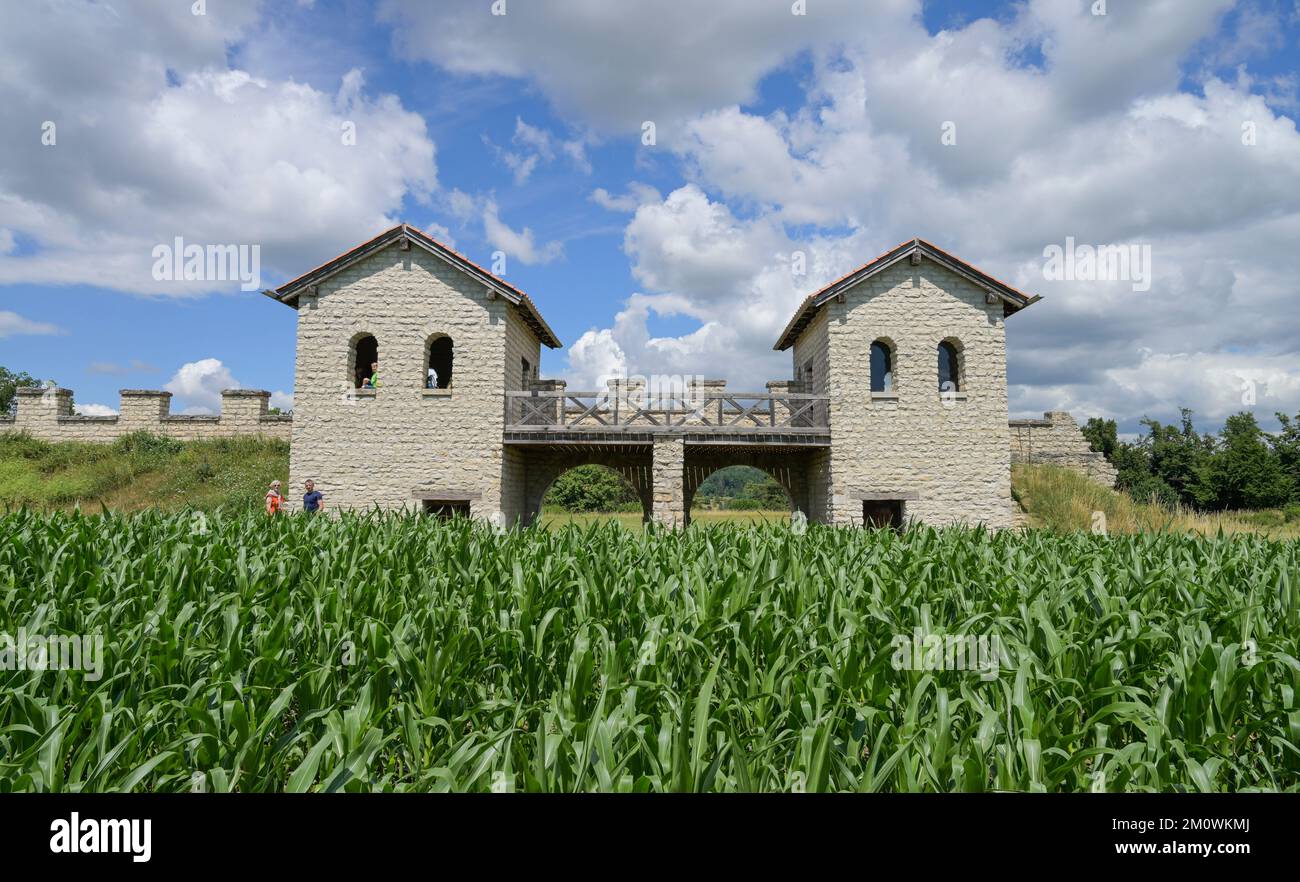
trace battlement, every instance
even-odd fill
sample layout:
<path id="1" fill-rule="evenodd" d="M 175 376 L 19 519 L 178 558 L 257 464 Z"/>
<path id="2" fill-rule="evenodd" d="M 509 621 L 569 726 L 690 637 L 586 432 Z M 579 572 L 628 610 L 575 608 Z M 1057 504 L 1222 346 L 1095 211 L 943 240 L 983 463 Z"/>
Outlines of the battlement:
<path id="1" fill-rule="evenodd" d="M 57 387 L 45 388 L 17 388 L 17 409 L 14 417 L 0 416 L 0 432 L 22 432 L 45 441 L 76 441 L 106 443 L 133 432 L 146 432 L 179 440 L 198 440 L 221 437 L 256 436 L 290 440 L 292 416 L 268 413 L 270 392 L 262 390 L 223 390 L 221 413 L 217 415 L 186 415 L 169 413 L 172 393 L 159 390 L 122 389 L 119 393 L 119 414 L 106 416 L 77 415 L 73 411 L 72 390 Z"/>

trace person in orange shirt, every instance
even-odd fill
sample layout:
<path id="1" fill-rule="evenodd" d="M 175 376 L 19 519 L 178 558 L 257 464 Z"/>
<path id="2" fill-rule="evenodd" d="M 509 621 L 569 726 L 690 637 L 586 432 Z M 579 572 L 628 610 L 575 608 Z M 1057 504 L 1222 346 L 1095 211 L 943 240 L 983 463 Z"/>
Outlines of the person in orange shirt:
<path id="1" fill-rule="evenodd" d="M 284 498 L 281 492 L 281 482 L 278 480 L 273 480 L 265 498 L 265 507 L 267 515 L 275 515 L 280 512 L 284 502 Z"/>

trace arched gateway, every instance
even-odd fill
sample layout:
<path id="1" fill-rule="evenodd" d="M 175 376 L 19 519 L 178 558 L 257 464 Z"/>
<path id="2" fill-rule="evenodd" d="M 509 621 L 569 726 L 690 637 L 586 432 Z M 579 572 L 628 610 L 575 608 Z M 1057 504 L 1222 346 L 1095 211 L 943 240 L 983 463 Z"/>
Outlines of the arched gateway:
<path id="1" fill-rule="evenodd" d="M 905 517 L 934 523 L 981 522 L 997 527 L 1013 525 L 1005 355 L 1005 318 L 1037 301 L 920 239 L 908 241 L 805 299 L 775 345 L 792 356 L 792 379 L 750 384 L 733 392 L 721 381 L 688 381 L 679 388 L 649 390 L 634 381 L 613 381 L 603 390 L 569 390 L 565 381 L 536 379 L 541 347 L 562 346 L 529 296 L 411 226 L 400 225 L 267 294 L 298 310 L 295 406 L 291 445 L 291 477 L 296 489 L 309 477 L 326 488 L 334 508 L 468 509 L 473 515 L 529 524 L 538 516 L 542 495 L 557 475 L 579 464 L 596 463 L 615 469 L 635 487 L 650 518 L 672 526 L 686 524 L 693 495 L 708 473 L 726 465 L 749 464 L 774 475 L 810 520 L 847 525 Z M 380 363 L 378 388 L 355 390 L 357 340 L 373 339 Z M 431 367 L 437 341 L 454 339 L 454 362 Z"/>

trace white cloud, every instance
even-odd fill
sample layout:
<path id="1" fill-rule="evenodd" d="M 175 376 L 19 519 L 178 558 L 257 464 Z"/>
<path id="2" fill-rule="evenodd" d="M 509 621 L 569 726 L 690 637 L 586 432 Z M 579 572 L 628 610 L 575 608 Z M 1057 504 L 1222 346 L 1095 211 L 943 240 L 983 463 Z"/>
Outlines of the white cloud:
<path id="1" fill-rule="evenodd" d="M 392 96 L 367 94 L 359 71 L 345 75 L 333 93 L 289 80 L 269 80 L 227 68 L 227 51 L 254 28 L 259 2 L 211 3 L 208 16 L 191 16 L 188 3 L 129 4 L 120 14 L 105 5 L 61 2 L 35 5 L 0 30 L 0 132 L 5 132 L 5 161 L 0 167 L 0 227 L 32 241 L 33 248 L 0 262 L 0 283 L 85 284 L 149 294 L 193 294 L 234 288 L 226 282 L 159 282 L 152 279 L 152 247 L 181 236 L 189 243 L 258 245 L 263 273 L 290 276 L 394 223 L 405 198 L 426 199 L 437 185 L 435 150 L 423 120 Z M 56 125 L 54 146 L 42 145 L 40 124 L 47 119 Z M 345 142 L 354 126 L 356 147 Z"/>
<path id="2" fill-rule="evenodd" d="M 599 330 L 593 329 L 586 332 L 569 347 L 566 378 L 575 392 L 603 391 L 607 379 L 625 376 L 629 373 L 626 357 L 610 329 Z"/>
<path id="3" fill-rule="evenodd" d="M 207 358 L 182 365 L 163 388 L 179 399 L 180 408 L 179 413 L 196 414 L 206 413 L 211 414 L 220 413 L 222 390 L 242 388 L 229 370 L 218 358 Z"/>
<path id="4" fill-rule="evenodd" d="M 19 335 L 47 335 L 60 334 L 64 331 L 54 324 L 29 320 L 11 311 L 0 310 L 0 338 Z"/>
<path id="5" fill-rule="evenodd" d="M 1222 370 L 1187 374 L 1179 386 L 1180 368 L 1223 364 L 1269 379 L 1270 397 L 1258 399 L 1263 417 L 1292 405 L 1286 361 L 1296 359 L 1300 327 L 1294 283 L 1300 270 L 1300 140 L 1293 119 L 1282 115 L 1240 75 L 1233 82 L 1207 77 L 1199 94 L 1180 90 L 1179 61 L 1215 29 L 1226 1 L 1114 5 L 1107 21 L 1093 22 L 1085 4 L 1035 0 L 1004 23 L 985 19 L 932 36 L 914 19 L 896 19 L 872 41 L 817 52 L 805 107 L 794 113 L 754 114 L 732 104 L 687 118 L 671 146 L 693 184 L 636 208 L 624 242 L 643 292 L 631 295 L 611 327 L 591 329 L 588 346 L 612 341 L 635 372 L 673 359 L 685 370 L 722 374 L 750 385 L 790 373 L 788 356 L 764 357 L 802 295 L 898 243 L 922 235 L 1045 300 L 1008 323 L 1013 410 L 1024 412 L 1067 406 L 1134 419 L 1146 412 L 1168 419 L 1184 404 L 1217 420 L 1233 406 Z M 1047 282 L 1043 275 L 1043 248 L 1069 236 L 1081 243 L 1150 245 L 1154 257 L 1153 286 L 1145 294 L 1124 283 Z M 699 326 L 672 337 L 651 335 L 656 315 L 690 316 Z M 611 210 L 630 210 L 636 200 L 600 190 L 590 198 Z M 785 268 L 792 250 L 807 253 L 809 275 L 793 280 Z M 1041 49 L 1045 65 L 1026 68 L 1016 54 L 1031 45 Z M 954 146 L 940 140 L 944 121 L 956 122 Z M 1246 121 L 1252 123 L 1254 144 L 1242 141 Z"/>
<path id="6" fill-rule="evenodd" d="M 888 22 L 908 19 L 920 12 L 920 0 L 875 0 L 868 6 L 857 0 L 819 0 L 806 4 L 807 15 L 792 15 L 792 2 L 756 4 L 751 0 L 660 0 L 654 3 L 611 3 L 606 0 L 536 0 L 510 2 L 505 16 L 492 16 L 486 4 L 432 4 L 419 0 L 384 0 L 380 16 L 394 25 L 394 42 L 406 57 L 431 61 L 457 73 L 531 78 L 564 113 L 576 115 L 599 130 L 638 131 L 643 120 L 655 120 L 666 138 L 678 120 L 701 110 L 752 99 L 760 77 L 809 46 L 885 30 Z"/>
<path id="7" fill-rule="evenodd" d="M 422 228 L 424 232 L 437 241 L 451 249 L 455 249 L 456 245 L 456 241 L 449 228 L 441 224 L 434 222 L 427 222 Z"/>
<path id="8" fill-rule="evenodd" d="M 631 182 L 628 186 L 628 191 L 622 195 L 613 195 L 603 188 L 598 188 L 591 193 L 590 200 L 610 211 L 621 212 L 634 212 L 639 206 L 660 201 L 662 197 L 658 190 L 651 186 L 638 182 Z"/>
<path id="9" fill-rule="evenodd" d="M 75 407 L 76 414 L 87 416 L 114 416 L 118 414 L 118 411 L 106 405 L 95 403 L 88 403 L 84 404 L 78 403 Z"/>
<path id="10" fill-rule="evenodd" d="M 222 401 L 221 394 L 224 390 L 245 388 L 220 359 L 207 358 L 182 365 L 163 388 L 175 396 L 174 412 L 185 414 L 220 414 Z M 280 390 L 271 391 L 268 406 L 287 411 L 293 408 L 293 394 Z"/>
<path id="11" fill-rule="evenodd" d="M 533 231 L 527 227 L 517 231 L 510 227 L 500 219 L 497 205 L 494 199 L 486 198 L 482 208 L 482 219 L 485 235 L 489 243 L 495 248 L 527 265 L 549 263 L 563 256 L 563 243 L 556 241 L 552 241 L 540 246 L 536 243 Z"/>
<path id="12" fill-rule="evenodd" d="M 632 273 L 645 290 L 629 297 L 610 328 L 589 330 L 569 351 L 569 370 L 587 382 L 621 368 L 632 374 L 697 375 L 725 378 L 739 391 L 761 391 L 764 381 L 790 375 L 789 355 L 771 351 L 777 335 L 803 291 L 831 280 L 848 267 L 856 240 L 817 239 L 795 246 L 782 225 L 767 217 L 748 220 L 736 217 L 726 205 L 713 201 L 696 185 L 686 185 L 659 201 L 640 205 L 625 232 L 624 250 L 632 260 Z M 699 327 L 678 336 L 656 335 L 650 329 L 659 318 L 692 318 Z M 796 275 L 793 252 L 802 247 L 807 275 Z"/>
<path id="13" fill-rule="evenodd" d="M 520 185 L 526 184 L 532 174 L 539 166 L 552 163 L 560 153 L 566 156 L 577 169 L 585 174 L 591 174 L 593 169 L 586 153 L 586 141 L 581 138 L 570 140 L 557 138 L 544 129 L 529 124 L 517 116 L 512 142 L 516 149 L 512 150 L 500 147 L 485 135 L 483 140 L 512 172 L 515 184 Z"/>

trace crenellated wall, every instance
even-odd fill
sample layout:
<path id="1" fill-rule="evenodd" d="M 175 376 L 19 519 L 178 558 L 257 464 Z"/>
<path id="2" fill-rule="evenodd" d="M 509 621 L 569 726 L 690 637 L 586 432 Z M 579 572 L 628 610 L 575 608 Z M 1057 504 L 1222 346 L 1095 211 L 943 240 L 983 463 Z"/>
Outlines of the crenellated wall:
<path id="1" fill-rule="evenodd" d="M 258 436 L 290 440 L 292 416 L 268 413 L 269 392 L 260 390 L 224 390 L 220 415 L 171 415 L 170 409 L 171 392 L 151 390 L 121 390 L 119 412 L 117 416 L 86 416 L 73 414 L 71 390 L 59 388 L 19 388 L 17 392 L 17 411 L 14 417 L 0 416 L 0 432 L 23 432 L 45 441 L 110 442 L 125 434 L 141 431 L 184 441 L 236 436 Z"/>
<path id="2" fill-rule="evenodd" d="M 1108 487 L 1114 487 L 1117 475 L 1114 466 L 1106 460 L 1103 454 L 1093 451 L 1071 414 L 1062 410 L 1044 413 L 1044 419 L 1010 420 L 1011 464 L 1050 464 L 1073 470 Z"/>

